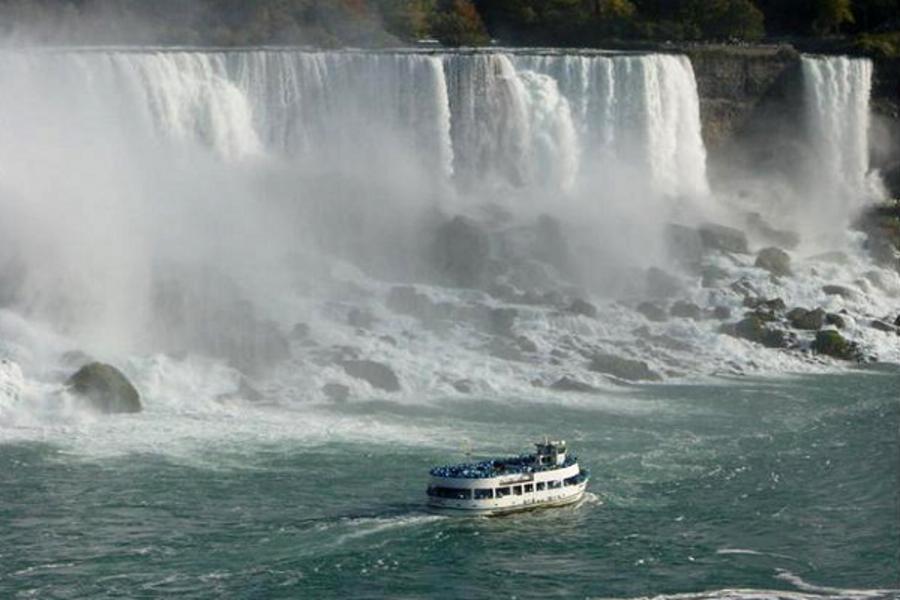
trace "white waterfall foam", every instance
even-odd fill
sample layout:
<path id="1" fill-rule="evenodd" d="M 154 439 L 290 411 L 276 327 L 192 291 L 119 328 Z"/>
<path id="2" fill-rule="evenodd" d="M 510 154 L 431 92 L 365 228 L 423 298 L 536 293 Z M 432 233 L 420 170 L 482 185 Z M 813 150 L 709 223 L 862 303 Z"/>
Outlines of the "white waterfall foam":
<path id="1" fill-rule="evenodd" d="M 802 64 L 805 86 L 808 134 L 811 146 L 811 171 L 807 182 L 815 192 L 817 206 L 832 217 L 851 217 L 861 206 L 882 195 L 882 190 L 878 176 L 869 170 L 869 103 L 871 90 L 872 66 L 871 60 L 836 57 L 803 57 Z"/>

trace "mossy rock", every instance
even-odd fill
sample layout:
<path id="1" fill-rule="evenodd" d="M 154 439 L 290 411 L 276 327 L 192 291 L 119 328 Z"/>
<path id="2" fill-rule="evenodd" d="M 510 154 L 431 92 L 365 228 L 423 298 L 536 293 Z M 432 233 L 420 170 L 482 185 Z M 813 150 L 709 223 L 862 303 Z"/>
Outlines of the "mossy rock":
<path id="1" fill-rule="evenodd" d="M 776 276 L 790 276 L 792 273 L 790 256 L 784 251 L 776 247 L 769 247 L 761 250 L 758 254 L 755 262 L 755 266 L 766 270 Z"/>
<path id="2" fill-rule="evenodd" d="M 833 357 L 842 360 L 859 360 L 860 356 L 857 344 L 846 339 L 839 332 L 832 330 L 827 330 L 818 332 L 811 348 L 817 353 Z"/>
<path id="3" fill-rule="evenodd" d="M 142 410 L 139 393 L 122 372 L 110 365 L 98 362 L 94 362 L 84 366 L 68 379 L 67 385 L 72 392 L 88 400 L 94 408 L 106 414 L 127 413 L 136 413 Z"/>
<path id="4" fill-rule="evenodd" d="M 626 359 L 610 354 L 599 353 L 594 355 L 588 368 L 592 371 L 606 374 L 629 381 L 661 381 L 662 377 L 658 374 L 650 369 L 646 362 L 636 360 Z"/>

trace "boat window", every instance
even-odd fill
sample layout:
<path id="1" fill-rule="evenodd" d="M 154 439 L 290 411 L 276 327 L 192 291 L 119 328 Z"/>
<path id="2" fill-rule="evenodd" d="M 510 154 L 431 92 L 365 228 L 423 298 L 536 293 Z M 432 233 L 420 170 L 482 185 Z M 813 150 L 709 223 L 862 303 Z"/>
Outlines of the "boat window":
<path id="1" fill-rule="evenodd" d="M 544 482 L 540 482 L 536 484 L 536 490 L 539 491 L 544 491 L 545 487 L 545 483 Z"/>
<path id="2" fill-rule="evenodd" d="M 534 488 L 533 484 L 525 484 L 524 489 L 525 493 L 532 493 L 534 490 Z"/>
<path id="3" fill-rule="evenodd" d="M 518 496 L 522 495 L 522 486 L 520 485 L 516 485 L 518 486 L 513 486 L 513 494 Z"/>
<path id="4" fill-rule="evenodd" d="M 548 489 L 556 489 L 562 487 L 562 483 L 559 481 L 551 481 L 549 482 L 548 483 Z"/>
<path id="5" fill-rule="evenodd" d="M 474 499 L 478 500 L 489 499 L 493 499 L 493 490 L 488 488 L 486 489 L 474 489 Z"/>
<path id="6" fill-rule="evenodd" d="M 567 486 L 577 485 L 580 481 L 580 477 L 581 476 L 578 475 L 571 477 L 564 480 L 564 485 Z"/>
<path id="7" fill-rule="evenodd" d="M 431 486 L 428 490 L 428 495 L 434 497 L 450 499 L 457 499 L 462 500 L 471 499 L 471 490 L 467 489 L 453 488 L 437 486 Z"/>
<path id="8" fill-rule="evenodd" d="M 507 487 L 496 488 L 496 494 L 495 494 L 497 498 L 501 498 L 510 495 L 510 489 L 511 488 Z"/>

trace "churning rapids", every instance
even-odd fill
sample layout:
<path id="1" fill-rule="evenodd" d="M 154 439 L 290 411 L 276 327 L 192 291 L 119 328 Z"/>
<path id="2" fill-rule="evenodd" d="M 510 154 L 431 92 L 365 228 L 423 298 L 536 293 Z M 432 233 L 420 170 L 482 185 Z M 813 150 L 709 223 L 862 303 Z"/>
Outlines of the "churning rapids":
<path id="1" fill-rule="evenodd" d="M 766 505 L 790 537 L 786 559 L 761 528 L 754 539 L 736 539 L 679 507 L 657 531 L 681 537 L 685 552 L 672 557 L 640 522 L 641 507 L 703 503 L 678 486 L 700 484 L 736 494 L 715 499 L 723 520 L 742 521 L 747 496 L 805 469 L 802 456 L 830 460 L 814 442 L 816 427 L 841 440 L 837 414 L 864 424 L 897 423 L 896 395 L 816 403 L 818 391 L 899 388 L 896 369 L 862 371 L 816 347 L 817 330 L 839 330 L 863 362 L 900 363 L 898 271 L 873 261 L 866 234 L 851 227 L 860 211 L 883 198 L 879 175 L 869 167 L 870 62 L 838 57 L 803 57 L 799 157 L 769 174 L 706 156 L 695 72 L 686 56 L 549 50 L 325 52 L 275 48 L 219 51 L 97 48 L 0 51 L 0 561 L 0 590 L 75 597 L 142 586 L 149 593 L 276 595 L 315 582 L 313 596 L 477 595 L 479 578 L 510 596 L 709 592 L 708 597 L 888 597 L 891 532 L 866 530 L 847 493 L 808 516 L 793 512 L 792 499 L 830 494 L 852 471 L 827 472 L 825 488 L 801 478 L 778 492 L 788 509 Z M 605 430 L 607 416 L 623 430 L 582 436 L 586 455 L 596 462 L 597 497 L 574 511 L 602 545 L 578 538 L 576 556 L 556 545 L 539 580 L 529 581 L 530 566 L 511 562 L 517 544 L 541 544 L 569 526 L 547 517 L 516 527 L 453 524 L 415 512 L 417 474 L 398 468 L 404 460 L 420 471 L 465 436 L 486 440 L 482 448 L 511 452 L 548 428 Z M 85 481 L 114 486 L 115 473 L 146 480 L 106 507 L 124 519 L 85 533 L 75 521 L 48 534 L 46 546 L 27 546 L 28 520 L 40 517 L 41 478 L 90 497 Z M 140 393 L 140 415 L 100 415 L 65 384 L 72 373 L 94 359 L 119 367 Z M 188 540 L 157 537 L 209 502 L 212 521 L 233 530 L 209 544 L 224 566 L 185 564 L 181 576 L 164 564 L 201 550 Z M 263 571 L 242 570 L 226 548 L 229 534 L 239 546 L 312 540 L 298 567 L 278 548 Z M 849 485 L 875 489 L 860 510 L 882 517 L 896 486 L 882 472 L 897 458 L 872 464 Z M 832 538 L 809 556 L 796 542 L 831 511 L 840 524 L 854 557 L 843 562 Z M 656 571 L 643 585 L 629 585 L 608 568 L 590 585 L 577 571 L 621 550 L 627 578 L 640 578 L 645 560 Z M 415 576 L 451 577 L 435 565 L 448 547 L 468 574 L 442 592 Z M 134 537 L 125 554 L 148 557 L 146 574 L 116 581 L 118 569 L 140 570 L 109 556 L 121 535 Z M 481 534 L 512 554 L 468 559 L 460 542 Z M 784 399 L 783 422 L 739 401 L 755 394 Z M 635 530 L 604 531 L 616 517 L 590 517 L 605 502 L 625 510 Z M 635 458 L 673 443 L 670 474 Z M 231 501 L 240 509 L 259 503 L 259 519 L 245 530 L 228 513 Z M 374 456 L 390 473 L 367 494 L 359 482 L 379 470 L 360 464 Z M 109 578 L 70 586 L 60 581 L 91 572 L 92 555 Z M 276 503 L 279 486 L 302 472 L 313 481 Z M 69 536 L 102 536 L 83 561 Z M 769 443 L 790 466 L 773 466 L 755 444 Z M 422 546 L 429 562 L 393 550 L 395 542 Z M 606 459 L 620 478 L 603 497 Z M 789 373 L 808 379 L 769 384 L 759 377 Z M 525 578 L 533 588 L 509 588 L 507 577 Z M 865 445 L 851 433 L 843 443 L 854 452 Z M 727 423 L 751 417 L 775 428 Z M 219 483 L 229 489 L 224 505 L 215 502 Z M 692 534 L 704 549 L 693 566 Z M 310 460 L 280 459 L 302 448 Z M 164 498 L 189 481 L 184 498 Z M 372 563 L 373 547 L 391 549 Z M 310 516 L 284 512 L 306 506 Z"/>

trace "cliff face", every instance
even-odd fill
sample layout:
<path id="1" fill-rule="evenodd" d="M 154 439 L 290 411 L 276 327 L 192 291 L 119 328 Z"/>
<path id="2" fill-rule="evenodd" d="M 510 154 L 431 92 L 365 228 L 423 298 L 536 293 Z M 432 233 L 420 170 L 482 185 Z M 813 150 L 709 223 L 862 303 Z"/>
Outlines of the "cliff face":
<path id="1" fill-rule="evenodd" d="M 713 169 L 727 162 L 742 164 L 754 169 L 781 171 L 799 159 L 803 149 L 798 143 L 803 133 L 803 83 L 799 52 L 788 46 L 741 47 L 737 46 L 700 46 L 680 48 L 691 58 L 699 90 L 704 140 L 710 152 L 710 162 Z M 875 60 L 872 93 L 872 141 L 871 156 L 873 168 L 880 169 L 892 195 L 900 197 L 900 60 Z"/>

